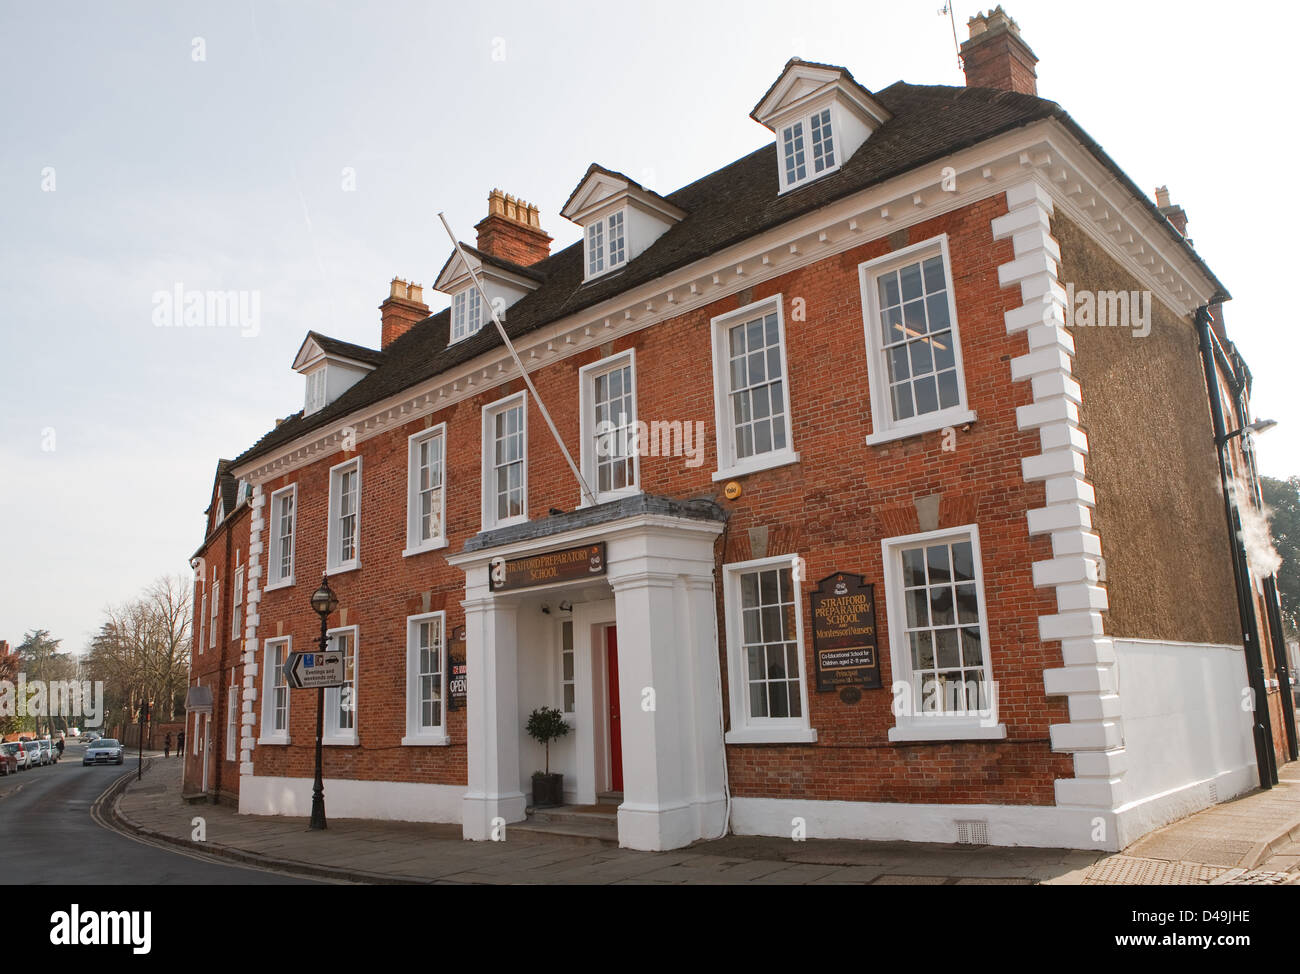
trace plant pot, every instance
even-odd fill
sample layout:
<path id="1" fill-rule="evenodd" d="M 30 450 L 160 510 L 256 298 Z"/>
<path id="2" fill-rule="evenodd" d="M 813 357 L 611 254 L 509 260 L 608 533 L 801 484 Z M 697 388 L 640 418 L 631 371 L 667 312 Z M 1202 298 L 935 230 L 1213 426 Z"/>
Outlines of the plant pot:
<path id="1" fill-rule="evenodd" d="M 533 802 L 533 807 L 550 807 L 563 805 L 563 792 L 562 787 L 563 775 L 559 773 L 546 774 L 538 772 L 532 776 Z"/>

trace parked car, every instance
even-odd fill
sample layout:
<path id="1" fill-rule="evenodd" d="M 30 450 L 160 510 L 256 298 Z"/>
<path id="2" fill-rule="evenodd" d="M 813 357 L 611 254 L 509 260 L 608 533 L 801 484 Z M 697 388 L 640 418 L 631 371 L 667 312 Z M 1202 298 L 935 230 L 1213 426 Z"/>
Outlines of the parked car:
<path id="1" fill-rule="evenodd" d="M 119 741 L 109 738 L 102 738 L 87 747 L 83 760 L 83 766 L 114 763 L 120 765 L 124 763 L 124 748 Z"/>
<path id="2" fill-rule="evenodd" d="M 19 764 L 19 768 L 25 770 L 35 767 L 39 765 L 39 747 L 33 747 L 31 742 L 23 741 L 15 742 L 17 746 L 17 750 L 16 754 Z"/>
<path id="3" fill-rule="evenodd" d="M 18 748 L 17 742 L 0 744 L 0 775 L 16 774 L 19 769 L 18 756 L 17 758 Z"/>
<path id="4" fill-rule="evenodd" d="M 54 740 L 47 739 L 40 742 L 42 746 L 43 751 L 47 752 L 49 759 L 48 763 L 53 764 L 59 763 L 60 753 Z"/>
<path id="5" fill-rule="evenodd" d="M 48 765 L 53 763 L 51 752 L 48 740 L 39 740 L 32 741 L 32 745 L 38 749 L 39 759 L 39 763 L 43 766 Z"/>

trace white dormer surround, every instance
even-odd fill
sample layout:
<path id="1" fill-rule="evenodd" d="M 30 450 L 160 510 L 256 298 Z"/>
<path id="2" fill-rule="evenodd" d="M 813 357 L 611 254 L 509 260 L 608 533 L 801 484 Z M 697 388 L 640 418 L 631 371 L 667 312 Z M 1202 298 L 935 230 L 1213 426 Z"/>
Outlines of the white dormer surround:
<path id="1" fill-rule="evenodd" d="M 661 235 L 686 216 L 686 212 L 622 174 L 592 164 L 561 210 L 561 215 L 584 228 L 584 280 L 590 280 L 625 266 L 643 252 Z"/>
<path id="2" fill-rule="evenodd" d="M 294 360 L 293 370 L 305 376 L 304 415 L 311 415 L 335 400 L 375 368 L 375 363 L 348 355 L 339 347 L 347 344 L 333 342 L 309 332 Z M 354 346 L 360 354 L 368 351 Z"/>
<path id="3" fill-rule="evenodd" d="M 521 272 L 512 271 L 506 263 L 485 256 L 475 248 L 463 243 L 464 259 L 455 251 L 447 261 L 434 284 L 435 289 L 450 296 L 452 300 L 449 343 L 454 343 L 475 333 L 491 320 L 491 308 L 485 306 L 474 285 L 466 259 L 479 276 L 490 301 L 504 322 L 509 307 L 539 286 L 540 280 Z"/>
<path id="4" fill-rule="evenodd" d="M 751 117 L 776 134 L 780 192 L 785 193 L 839 169 L 875 130 L 891 117 L 890 113 L 843 68 L 801 61 L 797 58 L 787 62 L 783 72 L 751 113 Z"/>

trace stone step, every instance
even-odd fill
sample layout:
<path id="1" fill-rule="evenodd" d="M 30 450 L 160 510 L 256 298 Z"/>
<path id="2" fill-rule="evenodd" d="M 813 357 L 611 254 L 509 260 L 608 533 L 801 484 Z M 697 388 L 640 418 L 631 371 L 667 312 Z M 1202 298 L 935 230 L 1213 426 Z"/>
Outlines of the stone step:
<path id="1" fill-rule="evenodd" d="M 571 824 L 586 824 L 611 826 L 616 834 L 617 829 L 616 806 L 608 805 L 586 806 L 566 806 L 531 808 L 527 810 L 528 820 L 536 824 L 556 825 Z"/>
<path id="2" fill-rule="evenodd" d="M 611 817 L 595 816 L 596 821 L 538 822 L 531 819 L 506 826 L 509 838 L 540 840 L 555 839 L 582 844 L 618 846 L 617 821 Z"/>

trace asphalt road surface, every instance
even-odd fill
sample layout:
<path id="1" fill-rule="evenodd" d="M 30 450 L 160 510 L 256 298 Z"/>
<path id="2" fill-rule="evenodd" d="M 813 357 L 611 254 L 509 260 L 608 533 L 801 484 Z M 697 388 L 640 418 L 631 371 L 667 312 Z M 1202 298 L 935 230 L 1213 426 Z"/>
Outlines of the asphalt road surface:
<path id="1" fill-rule="evenodd" d="M 123 773 L 135 773 L 136 759 L 131 755 L 122 766 L 83 766 L 84 745 L 70 744 L 59 763 L 27 770 L 0 778 L 0 884 L 125 885 L 268 885 L 303 884 L 311 881 L 268 870 L 246 867 L 163 845 L 155 845 L 100 824 L 92 813 L 96 801 Z"/>

